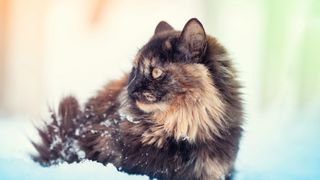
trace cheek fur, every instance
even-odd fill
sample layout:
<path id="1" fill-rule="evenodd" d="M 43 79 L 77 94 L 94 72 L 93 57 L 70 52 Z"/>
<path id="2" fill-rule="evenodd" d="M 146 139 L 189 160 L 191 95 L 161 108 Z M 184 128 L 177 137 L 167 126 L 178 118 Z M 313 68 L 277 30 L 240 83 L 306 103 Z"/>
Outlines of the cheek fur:
<path id="1" fill-rule="evenodd" d="M 168 108 L 169 107 L 168 103 L 164 102 L 160 102 L 156 103 L 148 104 L 138 101 L 137 100 L 136 104 L 139 109 L 147 113 L 156 112 L 165 112 Z"/>
<path id="2" fill-rule="evenodd" d="M 158 124 L 162 124 L 165 131 L 173 135 L 176 141 L 187 136 L 190 142 L 195 142 L 197 139 L 203 141 L 207 139 L 213 138 L 212 133 L 216 136 L 220 136 L 224 126 L 224 104 L 220 95 L 216 88 L 207 68 L 203 65 L 197 64 L 178 64 L 171 67 L 174 71 L 176 73 L 172 75 L 175 80 L 174 84 L 178 91 L 170 91 L 171 96 L 170 101 L 172 103 L 167 103 L 166 111 L 158 111 L 153 114 L 153 118 Z"/>

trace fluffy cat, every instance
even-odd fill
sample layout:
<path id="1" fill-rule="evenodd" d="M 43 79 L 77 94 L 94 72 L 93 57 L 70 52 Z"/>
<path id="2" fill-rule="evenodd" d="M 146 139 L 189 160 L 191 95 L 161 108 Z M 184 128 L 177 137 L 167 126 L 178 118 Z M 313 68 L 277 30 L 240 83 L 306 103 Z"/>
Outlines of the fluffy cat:
<path id="1" fill-rule="evenodd" d="M 39 154 L 33 156 L 34 160 L 46 166 L 64 161 L 70 163 L 88 159 L 106 164 L 111 163 L 121 171 L 131 174 L 140 174 L 159 179 L 197 179 L 201 180 L 226 179 L 231 177 L 242 131 L 241 127 L 243 122 L 242 103 L 239 90 L 240 86 L 236 78 L 236 74 L 228 57 L 226 51 L 215 38 L 207 35 L 201 23 L 194 18 L 188 21 L 182 31 L 176 31 L 167 23 L 163 21 L 158 24 L 152 37 L 139 51 L 133 61 L 133 67 L 131 72 L 120 79 L 109 83 L 85 104 L 83 111 L 76 99 L 72 96 L 64 98 L 60 104 L 58 114 L 52 113 L 52 121 L 43 128 L 38 130 L 42 139 L 41 143 L 33 143 Z"/>

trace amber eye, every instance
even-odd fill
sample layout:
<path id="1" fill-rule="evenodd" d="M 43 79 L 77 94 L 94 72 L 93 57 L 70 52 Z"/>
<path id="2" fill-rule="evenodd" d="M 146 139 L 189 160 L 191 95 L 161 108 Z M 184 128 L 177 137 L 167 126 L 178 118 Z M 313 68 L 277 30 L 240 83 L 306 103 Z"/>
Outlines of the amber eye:
<path id="1" fill-rule="evenodd" d="M 152 71 L 152 77 L 155 79 L 159 78 L 163 73 L 163 71 L 162 70 L 158 68 L 154 68 Z"/>

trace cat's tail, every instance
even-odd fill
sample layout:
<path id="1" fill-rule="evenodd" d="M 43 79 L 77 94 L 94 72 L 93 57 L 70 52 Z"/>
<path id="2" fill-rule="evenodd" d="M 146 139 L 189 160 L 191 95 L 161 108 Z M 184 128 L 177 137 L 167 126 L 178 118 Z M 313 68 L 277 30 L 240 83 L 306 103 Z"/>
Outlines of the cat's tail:
<path id="1" fill-rule="evenodd" d="M 40 143 L 31 142 L 34 146 L 38 153 L 37 155 L 31 155 L 32 159 L 42 164 L 40 165 L 47 166 L 59 163 L 64 161 L 69 163 L 74 162 L 78 162 L 85 157 L 85 152 L 81 150 L 78 141 L 79 137 L 79 133 L 80 123 L 82 115 L 78 101 L 74 97 L 70 96 L 63 99 L 60 103 L 59 107 L 58 114 L 51 111 L 51 116 L 52 122 L 46 123 L 44 128 L 37 128 L 41 139 Z"/>

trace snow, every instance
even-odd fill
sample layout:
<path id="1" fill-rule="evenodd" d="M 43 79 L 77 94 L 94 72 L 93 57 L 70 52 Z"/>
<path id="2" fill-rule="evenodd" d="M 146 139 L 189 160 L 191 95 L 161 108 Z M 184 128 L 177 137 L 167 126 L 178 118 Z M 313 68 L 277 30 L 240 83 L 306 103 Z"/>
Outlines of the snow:
<path id="1" fill-rule="evenodd" d="M 105 166 L 100 163 L 87 160 L 83 162 L 70 164 L 64 163 L 48 167 L 43 167 L 32 161 L 29 155 L 35 152 L 29 140 L 30 139 L 35 140 L 39 140 L 33 124 L 25 119 L 30 119 L 26 117 L 11 118 L 8 117 L 4 118 L 0 118 L 0 141 L 1 145 L 0 152 L 0 180 L 23 180 L 27 179 L 38 180 L 48 179 L 46 180 L 61 180 L 65 179 L 72 180 L 85 180 L 89 179 L 96 180 L 102 179 L 123 180 L 138 180 L 149 179 L 145 176 L 130 175 L 118 171 L 113 165 L 109 164 Z M 85 152 L 75 148 L 77 147 L 76 142 L 69 142 L 74 144 L 74 151 L 81 157 L 85 157 Z"/>
<path id="2" fill-rule="evenodd" d="M 190 139 L 190 137 L 184 134 L 183 134 L 181 138 L 183 141 L 186 141 Z"/>
<path id="3" fill-rule="evenodd" d="M 0 165 L 0 179 L 3 180 L 21 179 L 44 180 L 42 179 L 59 180 L 65 179 L 72 180 L 85 180 L 89 179 L 96 180 L 102 179 L 123 180 L 138 180 L 149 179 L 142 176 L 138 176 L 128 175 L 124 173 L 118 172 L 114 166 L 110 164 L 106 166 L 92 161 L 87 161 L 79 163 L 67 164 L 65 163 L 49 167 L 42 167 L 36 164 L 29 159 L 11 158 L 1 158 Z"/>
<path id="4" fill-rule="evenodd" d="M 121 120 L 126 120 L 133 123 L 138 123 L 139 121 L 134 120 L 134 118 L 127 113 L 122 111 L 119 111 L 119 113 Z"/>
<path id="5" fill-rule="evenodd" d="M 320 115 L 318 109 L 314 109 L 314 111 L 307 113 L 292 113 L 289 117 L 279 116 L 280 113 L 267 113 L 259 118 L 253 118 L 247 123 L 241 143 L 240 150 L 236 164 L 236 170 L 237 172 L 235 180 L 241 180 L 254 179 L 265 180 L 272 179 L 276 180 L 307 179 L 320 179 L 320 156 L 319 152 L 320 144 Z M 145 176 L 135 176 L 120 172 L 116 168 L 110 164 L 106 166 L 92 161 L 86 161 L 79 163 L 67 164 L 63 163 L 55 166 L 47 167 L 42 167 L 30 159 L 29 154 L 35 152 L 29 140 L 39 140 L 33 124 L 27 120 L 40 118 L 18 117 L 0 117 L 0 180 L 45 179 L 50 180 L 71 179 L 88 179 L 137 180 L 149 179 Z M 85 157 L 85 153 L 76 148 L 76 142 L 69 143 L 75 143 L 75 147 L 74 151 L 81 157 Z M 103 124 L 108 126 L 110 120 L 106 119 Z M 109 134 L 102 134 L 107 136 Z"/>
<path id="6" fill-rule="evenodd" d="M 106 126 L 107 127 L 108 127 L 112 124 L 111 120 L 107 119 L 103 121 L 99 124 Z"/>

